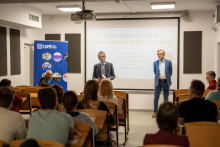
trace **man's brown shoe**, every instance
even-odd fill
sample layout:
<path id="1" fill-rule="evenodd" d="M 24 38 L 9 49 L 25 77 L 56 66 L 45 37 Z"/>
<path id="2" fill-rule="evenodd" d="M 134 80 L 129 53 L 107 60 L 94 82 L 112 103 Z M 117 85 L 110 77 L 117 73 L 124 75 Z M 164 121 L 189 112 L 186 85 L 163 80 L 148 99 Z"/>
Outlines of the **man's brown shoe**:
<path id="1" fill-rule="evenodd" d="M 157 112 L 154 112 L 152 116 L 152 118 L 156 118 L 157 114 Z"/>

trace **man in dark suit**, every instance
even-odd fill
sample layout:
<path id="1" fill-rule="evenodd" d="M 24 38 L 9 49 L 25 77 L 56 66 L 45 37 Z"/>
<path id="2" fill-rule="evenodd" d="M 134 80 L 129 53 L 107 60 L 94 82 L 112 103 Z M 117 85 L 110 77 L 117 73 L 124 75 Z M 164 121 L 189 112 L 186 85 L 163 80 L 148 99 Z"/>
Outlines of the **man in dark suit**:
<path id="1" fill-rule="evenodd" d="M 51 81 L 53 74 L 53 73 L 51 70 L 47 70 L 46 73 L 45 77 L 42 77 L 40 80 L 39 85 L 42 86 L 51 86 Z"/>
<path id="2" fill-rule="evenodd" d="M 100 61 L 100 63 L 94 65 L 93 75 L 92 79 L 96 79 L 99 83 L 103 80 L 101 79 L 106 79 L 106 78 L 111 80 L 115 79 L 115 75 L 114 71 L 113 64 L 105 61 L 106 57 L 105 53 L 102 51 L 101 50 L 98 54 L 98 58 Z"/>
<path id="3" fill-rule="evenodd" d="M 165 51 L 161 49 L 157 51 L 158 56 L 159 60 L 155 61 L 154 64 L 155 83 L 154 96 L 154 112 L 152 116 L 154 118 L 156 117 L 158 108 L 158 101 L 161 91 L 162 87 L 163 89 L 164 101 L 168 101 L 169 92 L 169 88 L 172 83 L 171 81 L 172 71 L 172 64 L 170 60 L 164 59 L 165 53 Z"/>

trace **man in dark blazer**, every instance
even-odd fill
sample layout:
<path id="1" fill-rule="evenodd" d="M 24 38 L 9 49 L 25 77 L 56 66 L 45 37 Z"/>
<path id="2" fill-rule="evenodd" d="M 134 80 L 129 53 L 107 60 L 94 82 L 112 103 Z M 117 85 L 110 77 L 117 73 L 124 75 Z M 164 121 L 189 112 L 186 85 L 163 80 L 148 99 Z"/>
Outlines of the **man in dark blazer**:
<path id="1" fill-rule="evenodd" d="M 47 70 L 46 73 L 45 77 L 42 77 L 40 80 L 39 85 L 42 86 L 51 86 L 51 81 L 53 74 L 53 73 L 51 70 Z"/>
<path id="2" fill-rule="evenodd" d="M 92 79 L 96 79 L 99 83 L 103 80 L 101 79 L 106 79 L 106 78 L 111 80 L 115 79 L 115 75 L 114 71 L 113 64 L 105 61 L 106 57 L 105 53 L 102 51 L 101 50 L 98 54 L 98 58 L 100 61 L 101 62 L 94 65 L 93 75 Z"/>
<path id="3" fill-rule="evenodd" d="M 152 116 L 154 118 L 156 117 L 158 108 L 158 102 L 162 87 L 163 89 L 164 101 L 168 101 L 169 93 L 169 88 L 172 83 L 171 81 L 172 71 L 172 64 L 170 60 L 164 59 L 165 53 L 165 51 L 161 49 L 157 51 L 158 56 L 159 60 L 155 61 L 154 64 L 155 83 L 154 96 L 154 112 Z"/>

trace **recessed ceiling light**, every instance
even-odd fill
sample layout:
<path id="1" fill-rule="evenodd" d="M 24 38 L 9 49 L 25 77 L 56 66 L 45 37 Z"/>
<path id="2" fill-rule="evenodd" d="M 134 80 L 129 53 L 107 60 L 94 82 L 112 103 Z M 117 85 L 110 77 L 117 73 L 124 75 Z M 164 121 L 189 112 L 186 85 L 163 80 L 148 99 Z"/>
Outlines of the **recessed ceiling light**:
<path id="1" fill-rule="evenodd" d="M 77 11 L 81 11 L 82 10 L 80 6 L 73 5 L 71 6 L 57 6 L 57 10 L 58 9 L 65 12 Z"/>
<path id="2" fill-rule="evenodd" d="M 152 8 L 153 9 L 174 9 L 175 7 L 175 3 L 152 3 L 150 4 Z"/>

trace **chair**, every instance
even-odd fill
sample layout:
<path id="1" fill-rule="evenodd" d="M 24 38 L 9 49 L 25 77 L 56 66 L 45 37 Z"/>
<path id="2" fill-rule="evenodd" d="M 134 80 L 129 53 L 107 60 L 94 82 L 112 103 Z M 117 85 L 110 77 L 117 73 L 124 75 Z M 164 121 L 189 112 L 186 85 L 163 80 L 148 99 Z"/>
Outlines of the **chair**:
<path id="1" fill-rule="evenodd" d="M 0 140 L 0 147 L 6 147 L 7 146 L 7 142 Z"/>
<path id="2" fill-rule="evenodd" d="M 127 112 L 126 105 L 127 107 L 126 103 L 126 99 L 124 97 L 118 96 L 117 95 L 118 101 L 118 115 L 122 116 L 120 117 L 119 118 L 119 126 L 123 126 L 125 129 L 125 142 L 123 144 L 124 146 L 127 140 L 127 131 L 126 116 L 127 113 L 126 110 Z"/>
<path id="3" fill-rule="evenodd" d="M 141 147 L 180 147 L 182 146 L 169 145 L 165 145 L 153 144 L 155 145 L 150 145 L 138 146 Z"/>
<path id="4" fill-rule="evenodd" d="M 211 101 L 214 102 L 216 104 L 217 108 L 217 111 L 220 107 L 220 100 L 215 100 L 217 101 Z"/>
<path id="5" fill-rule="evenodd" d="M 32 88 L 29 87 L 27 88 L 23 88 L 24 93 L 25 92 L 34 93 L 38 93 L 39 89 L 40 88 L 36 88 L 30 87 Z"/>
<path id="6" fill-rule="evenodd" d="M 13 88 L 17 88 L 21 89 L 22 92 L 24 90 L 22 89 L 28 88 L 32 88 L 32 86 L 24 85 L 19 85 Z"/>
<path id="7" fill-rule="evenodd" d="M 126 113 L 127 119 L 127 130 L 128 128 L 127 133 L 128 133 L 130 128 L 129 127 L 129 96 L 127 92 L 121 91 L 113 91 L 115 96 L 120 96 L 126 98 L 126 111 L 127 115 Z M 123 118 L 123 116 L 119 114 L 119 119 L 122 118 Z"/>
<path id="8" fill-rule="evenodd" d="M 173 93 L 173 104 L 176 104 L 176 97 L 180 95 L 181 94 L 189 94 L 189 89 L 177 89 L 179 90 L 175 90 Z"/>
<path id="9" fill-rule="evenodd" d="M 205 98 L 208 94 L 211 90 L 212 92 L 212 89 L 205 89 L 205 90 L 203 94 L 203 98 Z"/>
<path id="10" fill-rule="evenodd" d="M 19 88 L 14 88 L 12 89 L 16 92 L 21 92 L 21 89 Z"/>
<path id="11" fill-rule="evenodd" d="M 44 87 L 40 86 L 34 86 L 33 88 L 42 89 L 50 87 L 48 86 L 45 87 L 44 85 Z"/>
<path id="12" fill-rule="evenodd" d="M 116 137 L 117 145 L 118 147 L 118 142 L 119 144 L 118 139 L 118 131 L 119 127 L 118 116 L 118 105 L 114 104 L 116 103 L 111 102 L 103 101 L 108 108 L 110 112 L 113 116 L 115 121 L 114 125 L 111 125 L 110 127 L 110 131 L 116 131 Z"/>
<path id="13" fill-rule="evenodd" d="M 186 133 L 186 137 L 187 136 L 189 141 L 190 147 L 219 147 L 220 143 L 220 124 L 219 124 L 215 122 L 193 122 L 191 123 L 187 123 L 184 125 Z"/>
<path id="14" fill-rule="evenodd" d="M 181 103 L 185 101 L 189 100 L 189 94 L 181 94 L 177 96 L 176 99 L 176 106 L 178 107 L 180 104 Z"/>
<path id="15" fill-rule="evenodd" d="M 67 145 L 69 147 L 77 147 L 75 146 L 79 147 L 77 146 L 81 147 L 85 146 L 88 147 L 92 147 L 96 146 L 94 144 L 94 131 L 92 127 L 88 124 L 79 122 L 74 122 L 74 129 L 75 129 L 81 133 L 81 137 L 79 139 L 76 144 L 71 144 L 70 140 L 69 142 L 68 140 Z"/>
<path id="16" fill-rule="evenodd" d="M 32 113 L 37 110 L 36 108 L 32 108 L 31 97 L 30 99 L 30 94 L 26 92 L 17 92 L 16 94 L 23 99 L 23 102 L 19 104 L 19 112 L 22 114 L 30 114 L 30 117 Z"/>
<path id="17" fill-rule="evenodd" d="M 78 95 L 78 101 L 81 101 L 82 100 L 84 95 Z"/>
<path id="18" fill-rule="evenodd" d="M 76 111 L 81 112 L 83 112 L 88 114 L 91 116 L 89 117 L 95 118 L 94 124 L 95 122 L 95 124 L 99 130 L 99 132 L 96 136 L 96 142 L 103 142 L 108 145 L 111 145 L 110 138 L 110 114 L 106 114 L 108 113 L 106 111 L 90 109 L 79 109 Z"/>
<path id="19" fill-rule="evenodd" d="M 64 147 L 63 144 L 51 141 L 41 140 L 36 140 L 38 143 L 40 147 Z M 26 141 L 25 139 L 21 140 L 17 140 L 13 141 L 10 143 L 10 147 L 19 147 L 22 143 Z"/>

